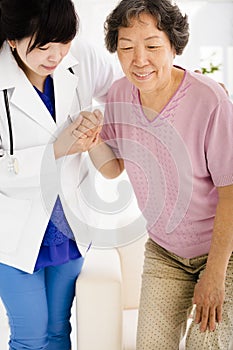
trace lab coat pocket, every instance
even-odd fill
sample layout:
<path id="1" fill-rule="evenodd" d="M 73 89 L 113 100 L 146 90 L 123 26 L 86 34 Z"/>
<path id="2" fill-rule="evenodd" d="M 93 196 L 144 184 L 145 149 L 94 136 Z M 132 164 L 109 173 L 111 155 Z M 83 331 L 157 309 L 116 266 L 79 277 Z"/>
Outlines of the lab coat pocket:
<path id="1" fill-rule="evenodd" d="M 0 226 L 1 224 L 0 233 L 0 251 L 6 254 L 11 253 L 16 250 L 20 239 L 23 233 L 24 226 L 26 225 L 28 216 L 29 216 L 31 204 L 30 200 L 15 199 L 4 195 L 0 193 Z"/>

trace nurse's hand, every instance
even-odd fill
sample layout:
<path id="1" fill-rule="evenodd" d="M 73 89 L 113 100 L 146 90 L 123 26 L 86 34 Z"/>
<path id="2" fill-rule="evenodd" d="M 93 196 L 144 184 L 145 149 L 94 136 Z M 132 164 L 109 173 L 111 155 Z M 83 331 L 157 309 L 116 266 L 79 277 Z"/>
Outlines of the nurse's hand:
<path id="1" fill-rule="evenodd" d="M 92 137 L 99 134 L 102 128 L 103 122 L 103 115 L 100 110 L 97 109 L 92 112 L 84 111 L 83 111 L 79 114 L 82 116 L 82 120 L 78 127 L 74 133 L 76 137 L 80 137 L 80 135 L 85 135 L 88 137 Z"/>
<path id="2" fill-rule="evenodd" d="M 103 124 L 103 115 L 100 110 L 95 109 L 93 112 L 83 111 L 80 114 L 80 115 L 82 119 L 79 125 L 78 126 L 73 132 L 77 139 L 84 138 L 85 138 L 85 144 L 86 150 L 91 151 L 92 147 L 97 145 L 100 140 L 99 135 L 101 131 Z"/>
<path id="3" fill-rule="evenodd" d="M 57 139 L 54 143 L 54 150 L 55 158 L 57 159 L 65 156 L 83 152 L 87 151 L 96 141 L 97 136 L 97 132 L 95 133 L 93 132 L 91 136 L 86 135 L 79 131 L 77 134 L 77 131 L 84 117 L 80 115 L 76 120 L 69 125 L 58 135 Z"/>

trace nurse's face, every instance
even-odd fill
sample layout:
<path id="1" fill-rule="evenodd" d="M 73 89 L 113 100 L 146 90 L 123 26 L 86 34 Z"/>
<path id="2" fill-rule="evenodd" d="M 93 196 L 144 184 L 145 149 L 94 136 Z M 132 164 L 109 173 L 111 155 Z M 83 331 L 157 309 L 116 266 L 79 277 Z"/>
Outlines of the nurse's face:
<path id="1" fill-rule="evenodd" d="M 71 46 L 71 42 L 65 44 L 61 43 L 51 42 L 43 46 L 35 48 L 30 52 L 27 52 L 31 39 L 30 37 L 19 40 L 9 41 L 10 46 L 16 50 L 18 58 L 20 59 L 18 63 L 24 71 L 30 81 L 33 81 L 37 76 L 37 78 L 45 79 L 49 75 L 53 73 L 56 68 L 62 60 L 67 54 Z"/>

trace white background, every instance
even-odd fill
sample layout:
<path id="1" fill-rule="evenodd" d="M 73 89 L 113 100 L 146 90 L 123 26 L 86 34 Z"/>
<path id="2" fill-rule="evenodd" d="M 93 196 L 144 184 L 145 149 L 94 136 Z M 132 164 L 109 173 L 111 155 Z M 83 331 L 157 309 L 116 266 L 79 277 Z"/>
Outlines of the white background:
<path id="1" fill-rule="evenodd" d="M 182 65 L 184 68 L 195 69 L 204 66 L 208 66 L 210 61 L 216 64 L 221 64 L 220 72 L 211 76 L 218 81 L 224 82 L 233 98 L 233 1 L 201 1 L 177 0 L 177 5 L 189 16 L 190 30 L 190 38 L 189 43 L 182 56 L 177 58 L 175 63 Z M 113 0 L 74 0 L 81 22 L 80 34 L 88 40 L 92 42 L 96 45 L 104 46 L 104 35 L 103 24 L 107 16 L 119 1 Z"/>

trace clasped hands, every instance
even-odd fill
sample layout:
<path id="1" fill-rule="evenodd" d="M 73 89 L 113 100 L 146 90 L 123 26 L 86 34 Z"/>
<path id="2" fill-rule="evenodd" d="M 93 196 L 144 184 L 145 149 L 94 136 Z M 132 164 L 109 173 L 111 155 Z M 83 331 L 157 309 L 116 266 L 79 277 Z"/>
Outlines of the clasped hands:
<path id="1" fill-rule="evenodd" d="M 94 110 L 93 112 L 83 111 L 79 115 L 76 120 L 69 125 L 58 135 L 57 139 L 54 143 L 54 148 L 55 158 L 57 159 L 64 156 L 84 152 L 89 150 L 96 145 L 99 139 L 99 134 L 102 128 L 103 121 L 103 117 L 102 113 L 98 110 Z"/>
<path id="2" fill-rule="evenodd" d="M 92 112 L 82 111 L 80 114 L 80 122 L 78 126 L 73 130 L 73 134 L 75 138 L 79 141 L 83 141 L 84 146 L 85 150 L 89 150 L 92 147 L 97 143 L 100 132 L 102 128 L 103 122 L 103 117 L 102 113 L 98 110 L 97 109 Z"/>

